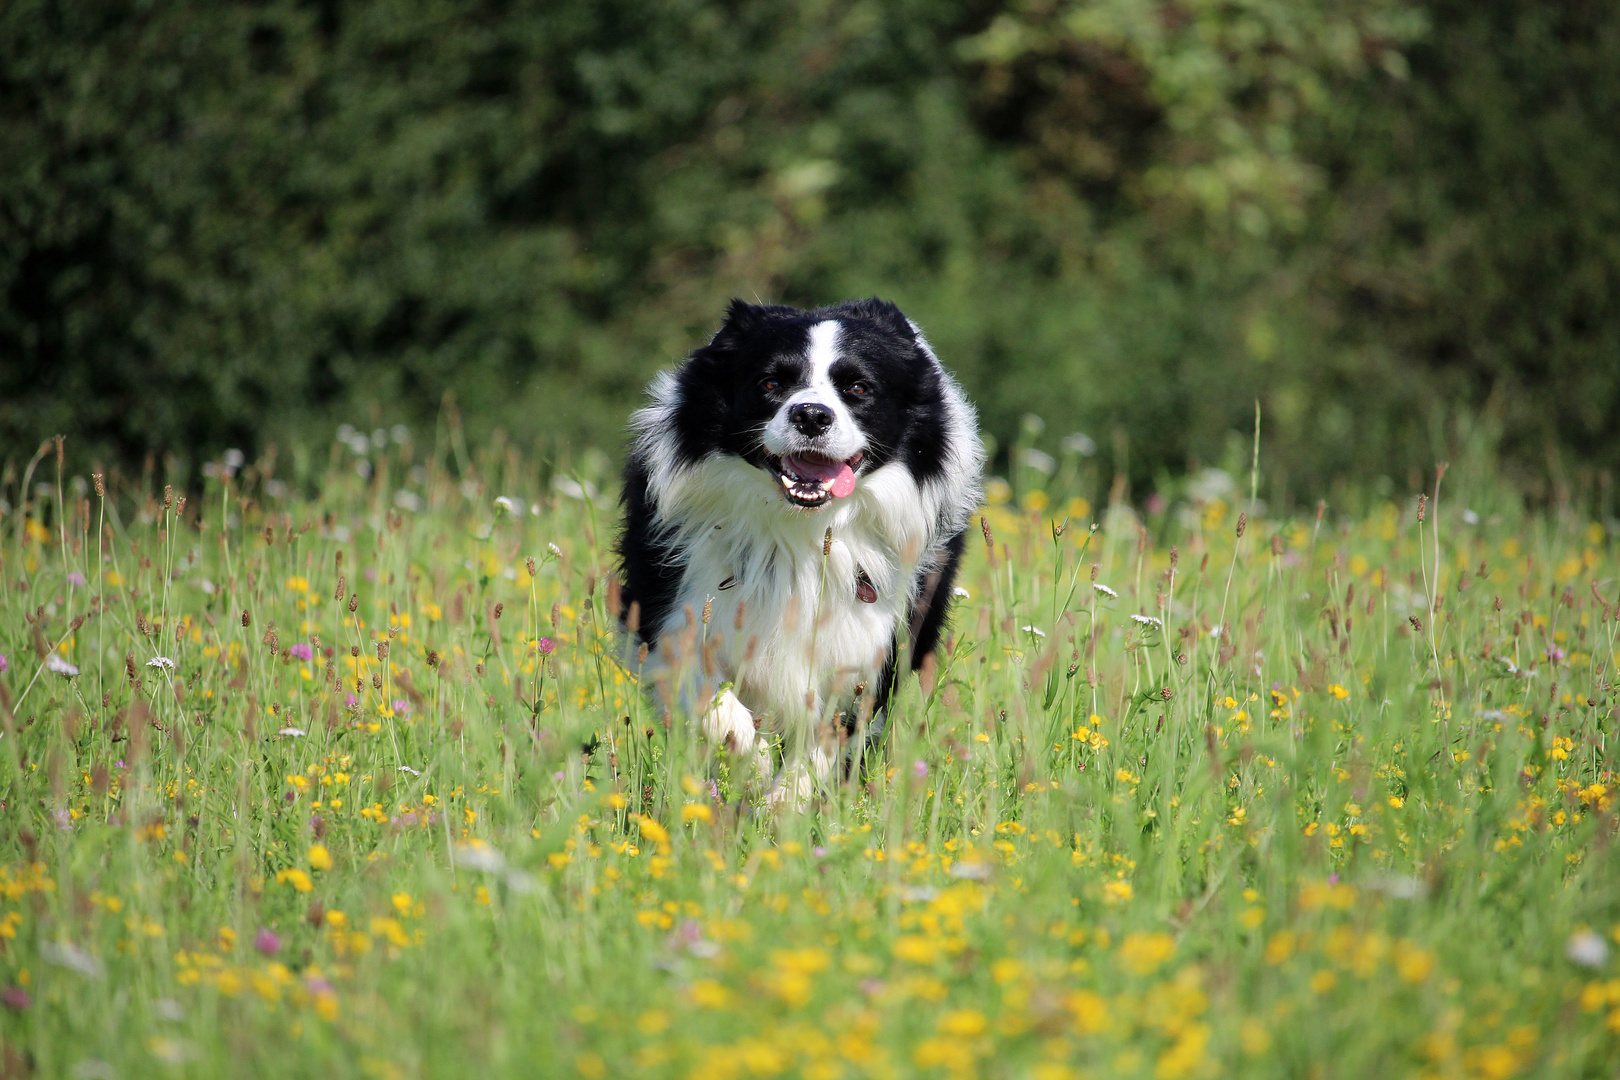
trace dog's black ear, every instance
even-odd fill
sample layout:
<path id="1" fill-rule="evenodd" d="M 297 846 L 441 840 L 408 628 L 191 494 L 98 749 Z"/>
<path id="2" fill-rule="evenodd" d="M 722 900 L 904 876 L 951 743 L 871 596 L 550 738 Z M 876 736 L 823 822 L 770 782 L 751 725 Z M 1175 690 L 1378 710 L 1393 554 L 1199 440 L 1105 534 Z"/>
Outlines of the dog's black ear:
<path id="1" fill-rule="evenodd" d="M 757 328 L 771 319 L 798 314 L 796 309 L 781 305 L 755 305 L 734 297 L 728 305 L 724 321 L 713 340 L 715 345 L 725 345 L 737 337 Z"/>
<path id="2" fill-rule="evenodd" d="M 909 341 L 915 339 L 915 330 L 907 318 L 894 303 L 875 297 L 847 301 L 832 309 L 839 316 L 871 322 L 899 335 Z"/>

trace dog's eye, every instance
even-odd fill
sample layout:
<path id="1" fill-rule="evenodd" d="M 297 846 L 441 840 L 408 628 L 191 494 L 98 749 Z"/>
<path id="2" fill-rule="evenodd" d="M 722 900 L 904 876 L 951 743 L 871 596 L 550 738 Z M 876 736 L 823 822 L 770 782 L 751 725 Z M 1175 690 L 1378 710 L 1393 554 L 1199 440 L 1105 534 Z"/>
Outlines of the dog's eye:
<path id="1" fill-rule="evenodd" d="M 780 385 L 779 381 L 773 378 L 765 378 L 760 384 L 760 389 L 768 393 L 773 393 L 780 389 Z"/>
<path id="2" fill-rule="evenodd" d="M 864 398 L 870 394 L 871 388 L 869 384 L 858 380 L 850 385 L 847 392 L 854 397 L 859 398 Z"/>

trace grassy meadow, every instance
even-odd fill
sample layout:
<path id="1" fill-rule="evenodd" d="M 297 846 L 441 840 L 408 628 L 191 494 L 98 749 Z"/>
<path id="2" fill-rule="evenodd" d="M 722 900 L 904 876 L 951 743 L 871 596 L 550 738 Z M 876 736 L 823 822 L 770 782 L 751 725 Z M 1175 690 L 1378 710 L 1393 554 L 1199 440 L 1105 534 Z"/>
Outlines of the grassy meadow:
<path id="1" fill-rule="evenodd" d="M 192 498 L 61 473 L 55 448 L 7 477 L 0 538 L 0 1077 L 133 1077 L 979 1077 L 1612 1077 L 1620 1053 L 1620 862 L 1615 853 L 1617 536 L 1572 514 L 1526 515 L 1508 492 L 1460 469 L 1429 487 L 1273 520 L 1248 501 L 1251 480 L 1205 473 L 1136 509 L 1088 505 L 1070 467 L 991 482 L 947 649 L 899 694 L 886 743 L 856 782 L 829 787 L 810 814 L 771 819 L 731 784 L 729 768 L 640 694 L 614 639 L 611 483 L 494 448 L 426 447 L 352 434 L 328 452 L 220 466 Z"/>

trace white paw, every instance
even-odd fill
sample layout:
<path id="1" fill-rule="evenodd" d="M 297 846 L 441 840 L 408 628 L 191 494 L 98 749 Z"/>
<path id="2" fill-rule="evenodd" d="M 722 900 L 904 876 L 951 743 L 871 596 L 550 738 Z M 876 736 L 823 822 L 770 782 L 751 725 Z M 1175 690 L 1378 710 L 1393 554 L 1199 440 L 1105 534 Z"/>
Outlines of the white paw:
<path id="1" fill-rule="evenodd" d="M 741 756 L 753 754 L 759 741 L 751 711 L 740 702 L 729 688 L 718 695 L 703 718 L 701 728 L 705 739 L 717 746 L 725 746 L 734 754 Z"/>
<path id="2" fill-rule="evenodd" d="M 765 807 L 774 812 L 804 813 L 811 806 L 818 783 L 823 783 L 833 776 L 836 760 L 834 754 L 819 746 L 811 750 L 807 756 L 796 758 L 783 769 L 764 798 Z"/>
<path id="3" fill-rule="evenodd" d="M 786 812 L 797 814 L 805 812 L 809 808 L 814 792 L 814 778 L 802 762 L 794 762 L 779 775 L 764 798 L 764 805 L 774 813 Z"/>

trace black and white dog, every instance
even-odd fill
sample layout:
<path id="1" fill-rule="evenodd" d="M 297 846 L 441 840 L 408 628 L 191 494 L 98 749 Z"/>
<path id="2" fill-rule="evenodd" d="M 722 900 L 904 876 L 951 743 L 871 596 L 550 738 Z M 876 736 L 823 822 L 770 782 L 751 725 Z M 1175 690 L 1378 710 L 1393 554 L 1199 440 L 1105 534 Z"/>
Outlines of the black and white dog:
<path id="1" fill-rule="evenodd" d="M 983 453 L 974 411 L 917 328 L 891 303 L 869 298 L 811 311 L 733 301 L 714 339 L 650 385 L 651 404 L 635 413 L 623 492 L 622 613 L 643 671 L 666 705 L 699 719 L 702 732 L 770 777 L 771 755 L 761 731 L 775 731 L 784 738 L 784 767 L 766 797 L 771 804 L 802 807 L 834 765 L 839 729 L 881 731 L 904 635 L 913 669 L 936 647 L 951 600 L 966 527 L 980 500 Z"/>

